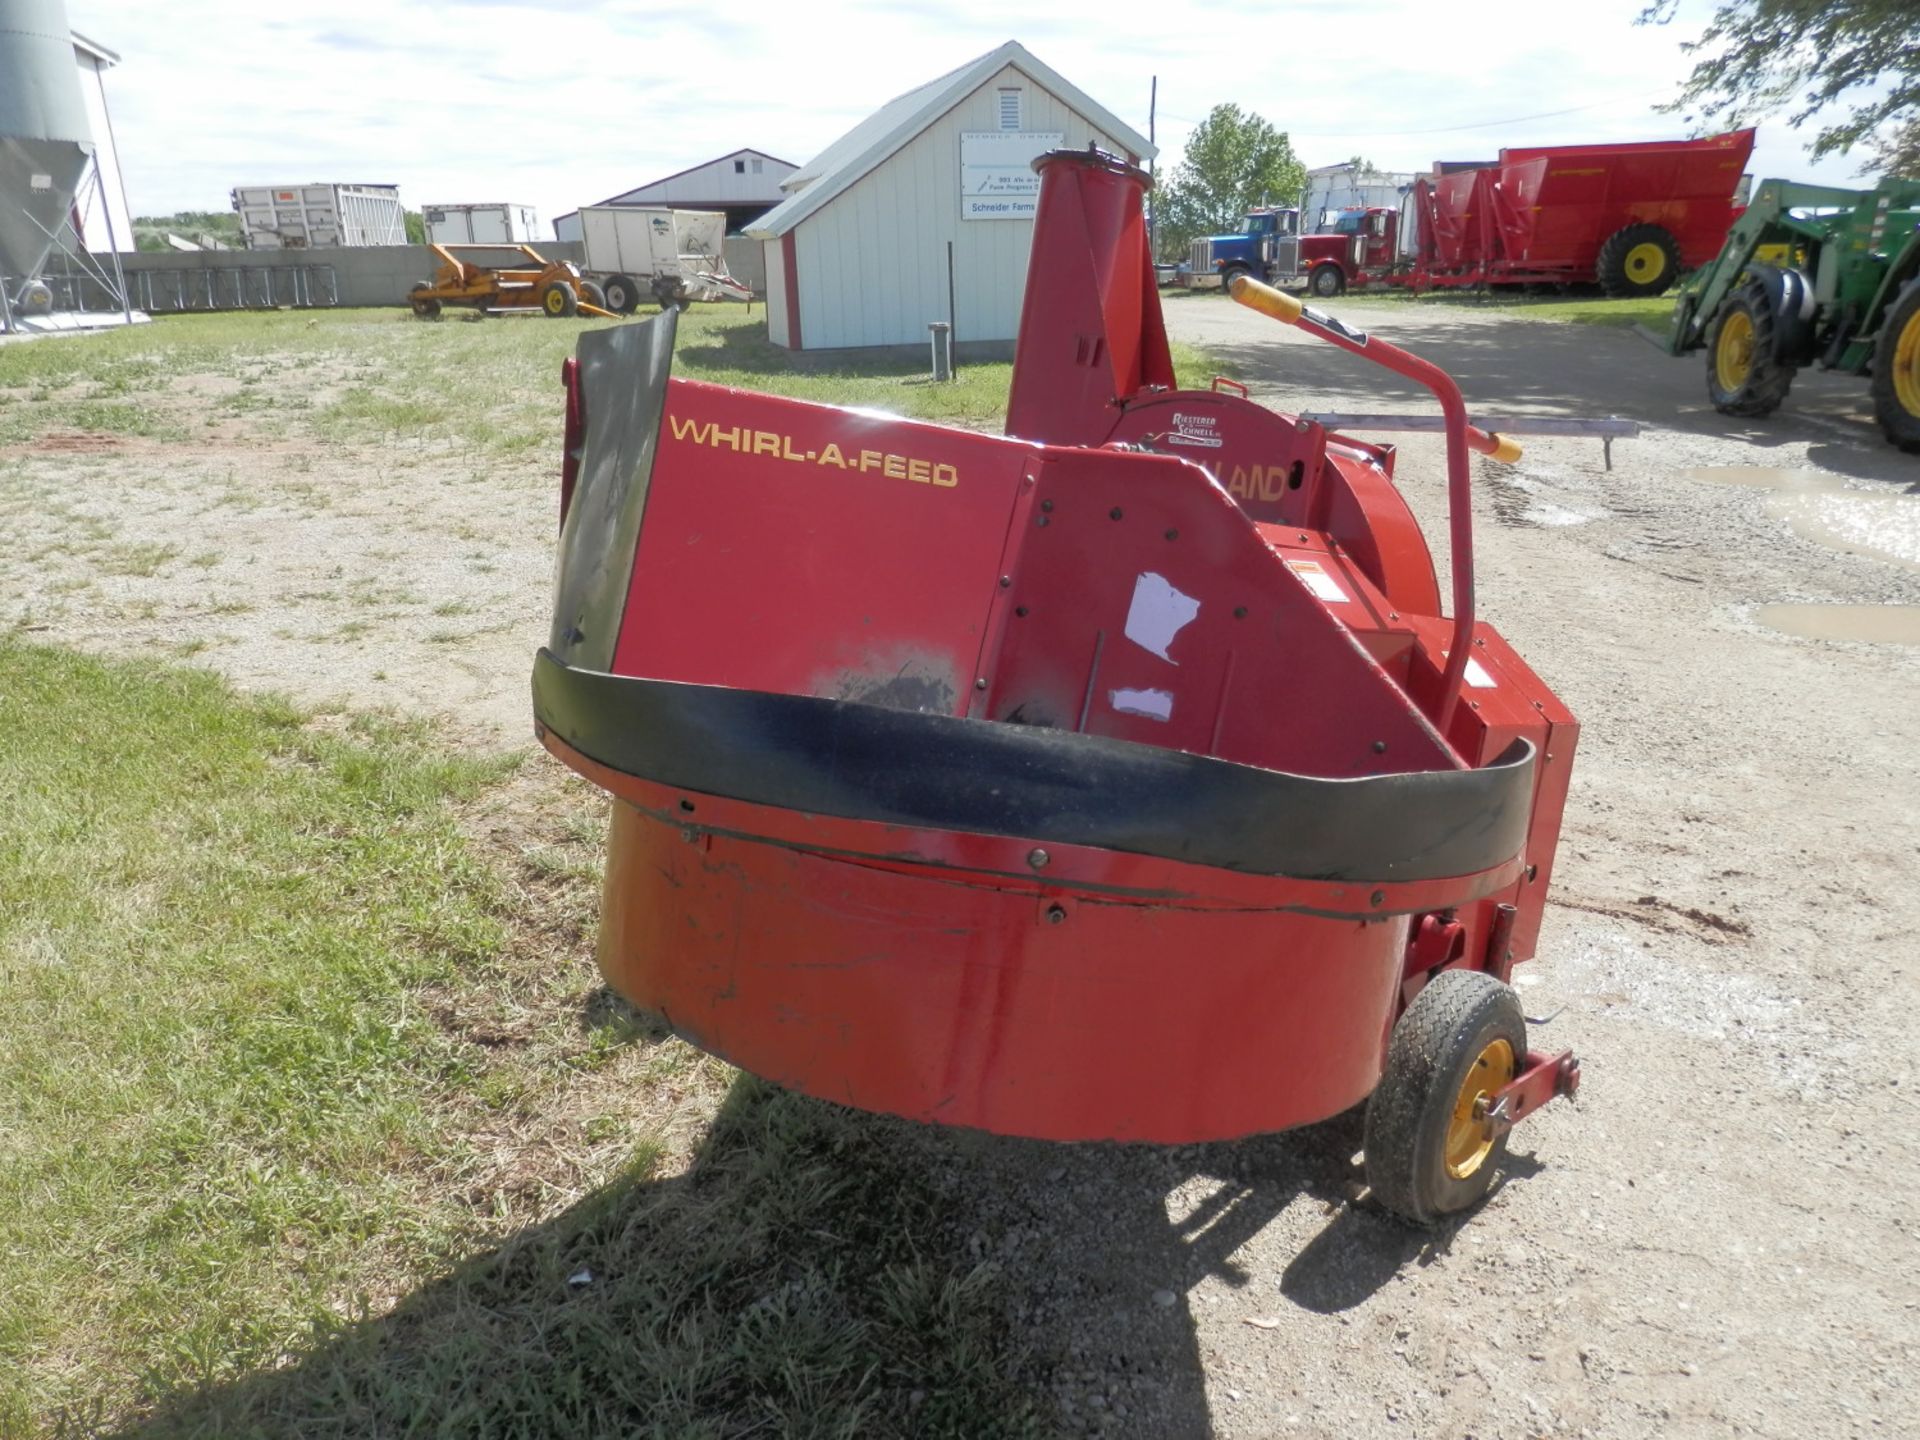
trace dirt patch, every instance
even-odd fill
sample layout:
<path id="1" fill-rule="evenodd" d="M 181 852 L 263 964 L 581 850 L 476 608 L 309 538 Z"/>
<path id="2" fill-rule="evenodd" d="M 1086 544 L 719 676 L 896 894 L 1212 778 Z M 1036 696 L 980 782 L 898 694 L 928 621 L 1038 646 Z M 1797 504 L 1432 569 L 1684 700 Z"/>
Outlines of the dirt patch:
<path id="1" fill-rule="evenodd" d="M 0 455 L 0 510 L 12 541 L 0 563 L 0 628 L 24 629 L 89 651 L 167 656 L 216 666 L 249 688 L 282 691 L 305 703 L 432 715 L 480 745 L 517 745 L 528 732 L 526 679 L 533 651 L 543 637 L 557 489 L 546 465 L 506 462 L 483 446 L 457 442 L 352 444 L 315 436 L 262 433 L 249 418 L 308 385 L 298 372 L 275 373 L 253 386 L 259 410 L 189 428 L 191 440 L 171 442 L 108 434 L 47 433 Z M 150 402 L 183 423 L 194 411 L 193 391 L 180 386 Z"/>
<path id="2" fill-rule="evenodd" d="M 0 455 L 25 453 L 40 454 L 112 453 L 125 449 L 129 441 L 124 437 L 108 434 L 97 434 L 82 432 L 48 432 L 29 445 L 0 450 Z"/>

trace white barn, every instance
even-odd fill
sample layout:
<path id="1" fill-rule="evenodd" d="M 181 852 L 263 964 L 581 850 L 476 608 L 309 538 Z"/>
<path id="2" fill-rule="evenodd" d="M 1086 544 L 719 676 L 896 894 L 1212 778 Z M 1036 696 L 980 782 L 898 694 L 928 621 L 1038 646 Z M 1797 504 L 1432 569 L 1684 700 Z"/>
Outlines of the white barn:
<path id="1" fill-rule="evenodd" d="M 659 206 L 692 210 L 723 211 L 728 217 L 727 231 L 733 234 L 783 201 L 782 183 L 799 167 L 756 149 L 740 149 L 596 203 L 603 205 Z M 562 242 L 580 242 L 583 233 L 578 211 L 557 217 L 554 222 L 555 239 Z"/>
<path id="2" fill-rule="evenodd" d="M 1038 185 L 1029 162 L 1047 149 L 1095 146 L 1139 162 L 1155 153 L 1149 141 L 1018 44 L 1011 42 L 893 100 L 787 177 L 789 198 L 746 230 L 764 245 L 770 339 L 796 351 L 926 343 L 928 322 L 948 319 L 951 294 L 955 342 L 969 346 L 1010 343 L 1018 329 Z"/>

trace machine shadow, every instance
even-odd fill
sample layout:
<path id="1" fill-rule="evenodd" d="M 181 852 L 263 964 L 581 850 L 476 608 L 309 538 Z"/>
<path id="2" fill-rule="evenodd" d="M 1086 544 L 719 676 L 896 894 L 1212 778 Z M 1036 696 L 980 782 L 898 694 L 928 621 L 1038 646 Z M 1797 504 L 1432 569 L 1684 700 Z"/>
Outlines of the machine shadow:
<path id="1" fill-rule="evenodd" d="M 1357 328 L 1379 327 L 1384 335 L 1445 369 L 1457 380 L 1472 413 L 1511 414 L 1517 411 L 1584 417 L 1618 416 L 1691 434 L 1739 440 L 1763 448 L 1809 443 L 1809 459 L 1853 478 L 1913 486 L 1912 460 L 1884 441 L 1873 416 L 1868 384 L 1863 378 L 1802 370 L 1783 408 L 1758 421 L 1723 415 L 1708 404 L 1701 356 L 1669 357 L 1627 330 L 1608 326 L 1483 318 L 1398 324 L 1393 308 L 1376 304 L 1343 308 L 1336 299 L 1324 307 Z M 1279 386 L 1262 401 L 1283 409 L 1434 410 L 1428 391 L 1346 352 L 1275 327 L 1268 343 L 1209 341 L 1209 348 L 1240 378 Z M 1615 464 L 1658 441 L 1645 435 L 1616 443 Z M 1642 468 L 1658 470 L 1657 455 L 1642 454 Z M 1592 441 L 1593 464 L 1601 464 L 1600 444 Z"/>
<path id="2" fill-rule="evenodd" d="M 1214 1277 L 1267 1307 L 1350 1308 L 1442 1242 L 1349 1204 L 1358 1124 L 1350 1117 L 1284 1136 L 1191 1147 L 1031 1142 L 911 1124 L 842 1109 L 739 1076 L 690 1167 L 672 1178 L 651 1179 L 643 1163 L 549 1219 L 457 1264 L 380 1315 L 340 1324 L 275 1368 L 166 1398 L 124 1437 L 426 1433 L 571 1434 L 968 1434 L 967 1415 L 1018 1414 L 1042 1434 L 1097 1392 L 1109 1408 L 1108 1435 L 1203 1436 L 1212 1433 L 1192 1291 Z M 1321 1230 L 1281 1276 L 1248 1273 L 1235 1254 L 1290 1207 L 1304 1203 Z M 582 1023 L 642 1026 L 616 1002 Z M 837 1389 L 821 1375 L 876 1377 Z"/>

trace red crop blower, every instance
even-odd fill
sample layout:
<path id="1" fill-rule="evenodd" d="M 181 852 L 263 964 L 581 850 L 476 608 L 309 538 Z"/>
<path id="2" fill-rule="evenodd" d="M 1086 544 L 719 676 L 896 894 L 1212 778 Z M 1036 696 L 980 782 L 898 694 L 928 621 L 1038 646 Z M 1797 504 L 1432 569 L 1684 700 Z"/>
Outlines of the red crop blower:
<path id="1" fill-rule="evenodd" d="M 1235 297 L 1432 387 L 1446 411 L 1452 535 L 1451 618 L 1421 534 L 1392 482 L 1394 453 L 1225 394 L 1176 390 L 1141 219 L 1145 175 L 1097 151 L 1047 155 L 1006 438 L 668 378 L 676 316 L 586 334 L 568 368 L 562 529 L 554 622 L 532 677 L 538 735 L 556 756 L 614 796 L 598 958 L 612 986 L 698 1046 L 785 1086 L 854 1107 L 1026 1137 L 1192 1142 L 1300 1127 L 1368 1102 L 1365 1145 L 1370 1187 L 1390 1211 L 1430 1223 L 1484 1195 L 1512 1124 L 1579 1083 L 1574 1058 L 1531 1051 L 1509 974 L 1535 947 L 1578 727 L 1498 633 L 1474 619 L 1468 450 L 1514 458 L 1512 444 L 1469 428 L 1457 387 L 1438 369 L 1243 278 Z"/>

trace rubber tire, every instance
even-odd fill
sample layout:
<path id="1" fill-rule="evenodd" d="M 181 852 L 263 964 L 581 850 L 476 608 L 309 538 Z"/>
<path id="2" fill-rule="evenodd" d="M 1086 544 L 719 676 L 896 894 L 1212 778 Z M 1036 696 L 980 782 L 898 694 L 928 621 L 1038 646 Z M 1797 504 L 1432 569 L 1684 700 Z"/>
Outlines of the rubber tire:
<path id="1" fill-rule="evenodd" d="M 640 290 L 636 283 L 626 274 L 612 274 L 604 281 L 603 290 L 607 300 L 606 308 L 623 315 L 633 314 L 640 302 Z"/>
<path id="2" fill-rule="evenodd" d="M 1222 283 L 1221 288 L 1224 295 L 1231 296 L 1231 284 L 1234 277 L 1238 275 L 1251 275 L 1253 271 L 1247 266 L 1233 263 L 1222 270 Z"/>
<path id="3" fill-rule="evenodd" d="M 1723 302 L 1708 328 L 1706 350 L 1707 388 L 1710 401 L 1720 413 L 1751 418 L 1772 414 L 1786 398 L 1796 372 L 1793 366 L 1780 364 L 1774 357 L 1775 319 L 1773 304 L 1764 283 L 1753 279 Z M 1724 390 L 1720 384 L 1715 360 L 1723 326 L 1735 311 L 1744 311 L 1752 320 L 1754 332 L 1754 358 L 1745 382 L 1738 390 Z"/>
<path id="4" fill-rule="evenodd" d="M 1460 1180 L 1447 1173 L 1444 1148 L 1455 1102 L 1473 1060 L 1495 1039 L 1506 1038 L 1519 1064 L 1526 1054 L 1525 1020 L 1515 991 L 1482 970 L 1449 970 L 1434 976 L 1415 998 L 1392 1030 L 1384 1073 L 1367 1106 L 1364 1143 L 1367 1178 L 1377 1202 L 1396 1216 L 1414 1225 L 1431 1226 L 1478 1203 L 1486 1194 L 1506 1148 L 1506 1136 L 1499 1137 L 1474 1173 Z"/>
<path id="5" fill-rule="evenodd" d="M 579 299 L 585 303 L 607 311 L 611 308 L 607 302 L 607 297 L 602 287 L 594 281 L 582 280 L 579 285 Z"/>
<path id="6" fill-rule="evenodd" d="M 1680 273 L 1681 257 L 1677 242 L 1668 230 L 1656 224 L 1642 223 L 1625 227 L 1608 238 L 1600 248 L 1596 265 L 1596 277 L 1604 293 L 1611 298 L 1649 297 L 1662 294 L 1674 284 Z M 1627 256 L 1635 247 L 1648 243 L 1657 244 L 1663 253 L 1667 263 L 1656 277 L 1646 281 L 1636 281 L 1627 272 Z"/>
<path id="7" fill-rule="evenodd" d="M 1312 270 L 1309 282 L 1309 288 L 1312 294 L 1323 299 L 1335 298 L 1344 293 L 1346 282 L 1344 273 L 1337 265 L 1323 264 Z"/>
<path id="8" fill-rule="evenodd" d="M 552 318 L 567 318 L 576 315 L 578 300 L 572 286 L 560 281 L 549 281 L 538 291 L 537 300 L 543 313 Z M 551 298 L 557 295 L 565 298 L 556 306 Z"/>
<path id="9" fill-rule="evenodd" d="M 1913 327 L 1920 327 L 1920 278 L 1909 282 L 1887 311 L 1881 325 L 1873 363 L 1872 388 L 1876 417 L 1888 442 L 1908 453 L 1920 453 L 1920 415 L 1908 410 L 1901 402 L 1895 389 L 1893 361 L 1899 338 Z"/>
<path id="10" fill-rule="evenodd" d="M 442 303 L 436 298 L 422 298 L 420 292 L 433 289 L 431 282 L 417 282 L 409 291 L 409 303 L 415 316 L 419 318 L 431 320 L 441 318 Z"/>

